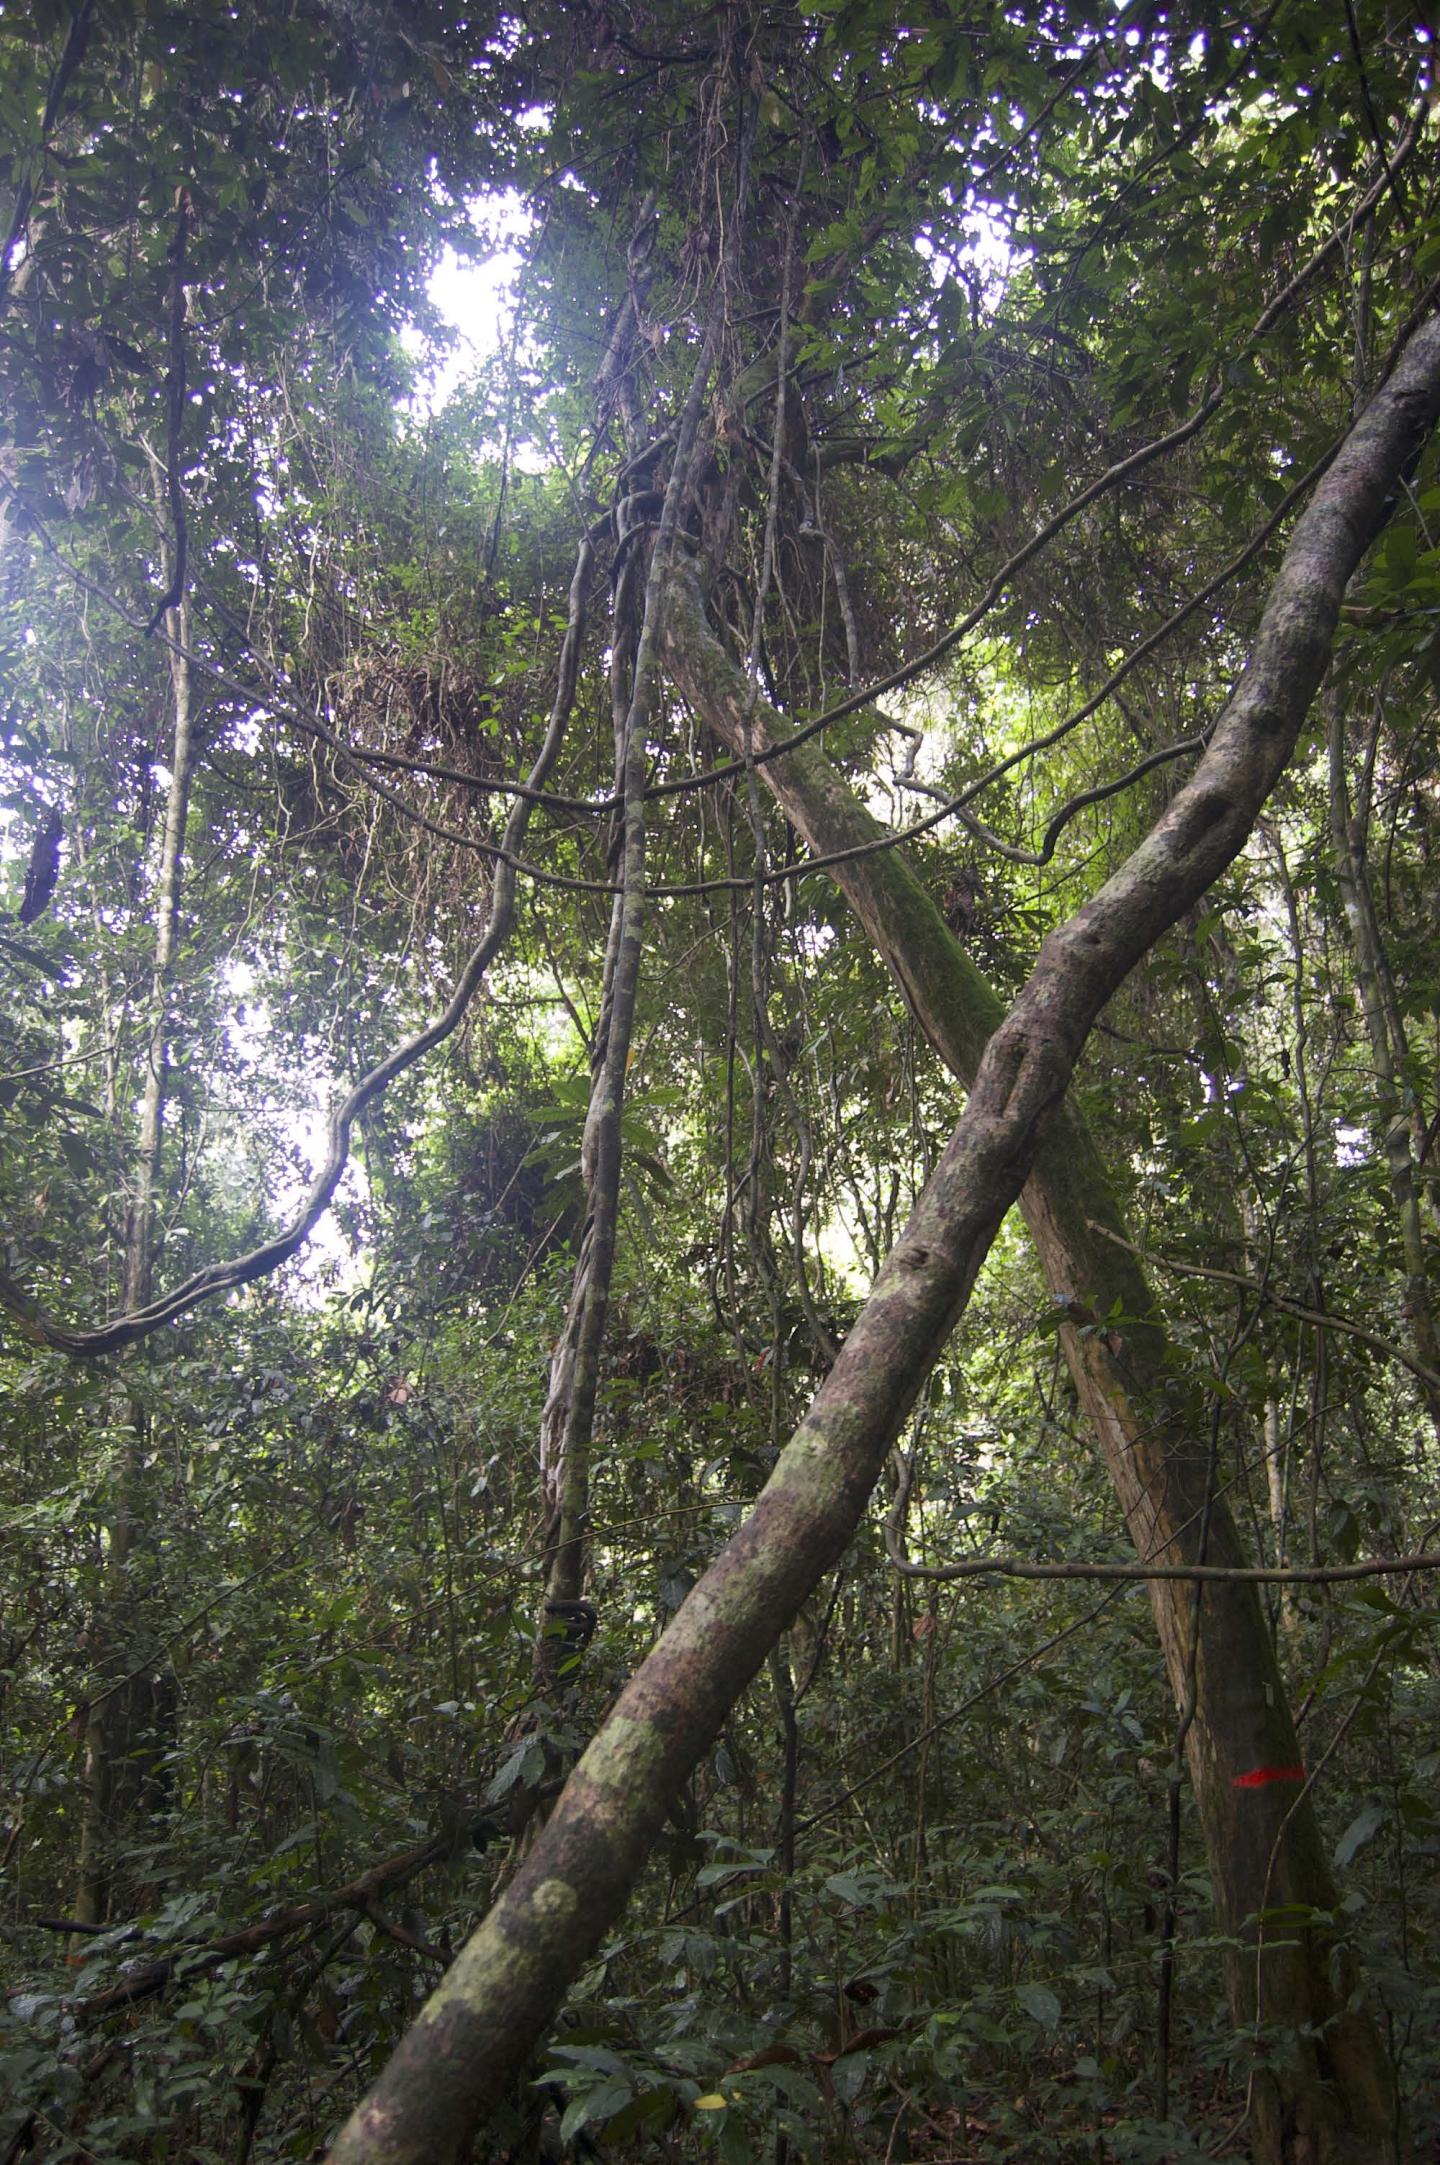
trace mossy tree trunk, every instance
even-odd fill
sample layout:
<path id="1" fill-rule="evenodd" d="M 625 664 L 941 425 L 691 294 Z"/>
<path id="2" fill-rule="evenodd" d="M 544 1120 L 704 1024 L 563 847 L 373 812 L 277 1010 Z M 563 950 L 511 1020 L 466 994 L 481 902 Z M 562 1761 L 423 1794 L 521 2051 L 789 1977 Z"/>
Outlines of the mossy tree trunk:
<path id="1" fill-rule="evenodd" d="M 1283 1680 L 1255 1586 L 1150 1581 L 1149 1597 L 1177 1707 L 1187 1704 L 1193 1649 L 1195 1711 L 1185 1745 L 1221 1929 L 1237 1943 L 1226 1964 L 1230 2006 L 1237 2028 L 1283 2038 L 1256 2076 L 1257 2157 L 1278 2160 L 1295 2154 L 1292 2137 L 1304 2130 L 1321 2158 L 1362 2140 L 1378 2158 L 1392 2114 L 1391 2090 L 1373 2024 L 1358 2005 L 1349 1961 L 1330 1926 L 1336 1891 L 1309 1794 L 1289 1778 L 1301 1759 Z M 1019 1199 L 1052 1298 L 1073 1319 L 1059 1328 L 1064 1355 L 1139 1556 L 1145 1561 L 1239 1565 L 1246 1561 L 1226 1497 L 1213 1492 L 1204 1391 L 1167 1331 L 1160 1305 L 1132 1252 L 1113 1187 L 1084 1117 L 1070 1097 L 1055 1113 Z M 887 834 L 812 741 L 760 767 L 783 811 L 817 857 L 840 856 L 831 870 L 930 1044 L 968 1088 L 1005 1010 L 898 848 L 874 848 Z M 708 627 L 694 570 L 676 573 L 668 618 L 670 667 L 678 686 L 729 749 L 741 753 L 745 714 L 756 754 L 787 733 L 781 716 L 756 696 Z M 1264 1931 L 1254 1919 L 1284 1908 L 1284 1926 Z"/>

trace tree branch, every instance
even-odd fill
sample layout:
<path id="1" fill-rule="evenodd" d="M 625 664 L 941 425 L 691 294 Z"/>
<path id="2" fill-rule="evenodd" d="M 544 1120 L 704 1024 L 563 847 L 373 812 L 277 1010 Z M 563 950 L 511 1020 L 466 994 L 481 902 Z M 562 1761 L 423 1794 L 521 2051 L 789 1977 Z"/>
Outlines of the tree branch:
<path id="1" fill-rule="evenodd" d="M 182 1970 L 187 1979 L 200 1967 L 208 1968 L 243 1955 L 251 1954 L 318 1923 L 338 1909 L 351 1908 L 372 1919 L 379 1894 L 401 1890 L 423 1870 L 451 1854 L 449 1836 L 436 1838 L 381 1862 L 347 1885 L 274 1912 L 271 1916 L 197 1946 L 186 1945 L 173 1954 L 139 1966 L 111 1986 L 75 2004 L 73 2012 L 80 2021 L 90 2022 L 122 2006 L 130 2006 L 164 1992 Z M 63 1920 L 46 1920 L 53 1929 L 84 1930 Z M 406 1943 L 428 1953 L 433 1950 L 406 1934 Z M 400 1932 L 386 1924 L 390 1936 L 398 1938 Z"/>
<path id="2" fill-rule="evenodd" d="M 1302 1321 L 1350 1335 L 1409 1370 L 1429 1389 L 1440 1390 L 1440 1374 L 1398 1345 L 1348 1317 L 1333 1312 L 1316 1309 L 1274 1291 L 1269 1285 L 1244 1273 L 1162 1257 L 1126 1241 L 1112 1229 L 1090 1219 L 1091 1229 L 1112 1243 L 1127 1250 L 1148 1267 L 1176 1275 L 1198 1278 L 1229 1284 L 1251 1293 L 1261 1302 Z"/>

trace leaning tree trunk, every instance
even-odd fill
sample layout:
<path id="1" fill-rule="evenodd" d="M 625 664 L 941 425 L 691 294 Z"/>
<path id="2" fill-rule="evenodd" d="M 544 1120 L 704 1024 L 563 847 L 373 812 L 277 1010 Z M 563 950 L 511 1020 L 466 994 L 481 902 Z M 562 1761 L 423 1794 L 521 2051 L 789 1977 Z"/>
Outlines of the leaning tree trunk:
<path id="1" fill-rule="evenodd" d="M 1285 2157 L 1285 2128 L 1314 2130 L 1321 2154 L 1348 2136 L 1374 2141 L 1393 2116 L 1383 2054 L 1370 2019 L 1355 2007 L 1351 1966 L 1328 1926 L 1336 1891 L 1309 1794 L 1293 1785 L 1300 1753 L 1271 1636 L 1255 1585 L 1150 1581 L 1150 1600 L 1177 1706 L 1188 1704 L 1194 1642 L 1194 1707 L 1185 1743 L 1221 1929 L 1236 1943 L 1225 1968 L 1236 2029 L 1282 2032 L 1296 2041 L 1267 2061 L 1256 2079 L 1258 2159 Z M 1052 1298 L 1073 1319 L 1060 1326 L 1061 1347 L 1141 1559 L 1237 1566 L 1246 1561 L 1225 1496 L 1211 1493 L 1203 1395 L 1166 1330 L 1159 1303 L 1125 1240 L 1123 1216 L 1091 1133 L 1071 1098 L 1058 1109 L 1019 1198 Z M 968 1087 L 1005 1011 L 911 868 L 882 827 L 812 741 L 760 767 L 778 802 L 816 857 L 839 857 L 830 869 L 934 1049 Z M 681 691 L 730 750 L 741 754 L 747 714 L 753 754 L 766 754 L 785 732 L 783 718 L 757 696 L 706 624 L 696 575 L 687 567 L 674 575 L 668 623 L 670 669 Z M 1265 1909 L 1286 1909 L 1285 1929 L 1266 1938 L 1253 1922 Z M 1096 1326 L 1116 1313 L 1125 1319 L 1116 1331 Z M 1323 1920 L 1297 1931 L 1296 1914 Z"/>
<path id="2" fill-rule="evenodd" d="M 331 2165 L 447 2165 L 467 2151 L 476 2127 L 535 2044 L 573 1977 L 619 1912 L 673 1802 L 772 1645 L 851 1540 L 909 1409 L 965 1306 L 985 1257 L 1056 1116 L 1094 1019 L 1133 967 L 1235 858 L 1291 754 L 1325 665 L 1347 580 L 1389 515 L 1399 481 L 1440 415 L 1440 317 L 1430 317 L 1411 340 L 1393 375 L 1354 427 L 1297 526 L 1264 613 L 1253 654 L 1196 770 L 1131 858 L 1076 915 L 1049 935 L 1028 983 L 984 1050 L 963 1115 L 827 1378 L 748 1517 L 692 1591 L 663 1638 L 634 1674 L 574 1772 L 546 1828 L 336 2140 Z M 1382 2155 L 1386 2137 L 1372 2129 L 1361 2152 L 1340 2130 L 1279 2130 L 1291 2157 Z M 1237 1822 L 1231 1838 L 1258 1859 L 1263 1842 Z M 1235 1792 L 1235 1804 L 1268 1794 L 1264 1786 Z"/>

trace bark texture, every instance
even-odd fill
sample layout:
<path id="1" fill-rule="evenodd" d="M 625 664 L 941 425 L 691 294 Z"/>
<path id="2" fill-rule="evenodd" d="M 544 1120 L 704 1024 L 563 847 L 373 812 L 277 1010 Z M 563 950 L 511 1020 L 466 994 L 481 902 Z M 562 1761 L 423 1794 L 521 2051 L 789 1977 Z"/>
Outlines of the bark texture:
<path id="1" fill-rule="evenodd" d="M 966 1301 L 1005 1211 L 1020 1192 L 1097 1014 L 1132 966 L 1235 857 L 1291 752 L 1324 668 L 1346 582 L 1386 519 L 1397 485 L 1440 413 L 1440 316 L 1426 320 L 1342 449 L 1298 525 L 1267 605 L 1252 657 L 1195 773 L 1120 872 L 1044 943 L 1035 971 L 983 1054 L 965 1112 L 830 1373 L 749 1517 L 698 1583 L 661 1641 L 633 1676 L 573 1774 L 549 1824 L 335 2142 L 335 2165 L 443 2165 L 465 2153 L 478 2122 L 536 2042 L 575 1972 L 620 1910 L 667 1811 L 732 1705 L 803 1601 L 848 1544 L 906 1413 Z"/>

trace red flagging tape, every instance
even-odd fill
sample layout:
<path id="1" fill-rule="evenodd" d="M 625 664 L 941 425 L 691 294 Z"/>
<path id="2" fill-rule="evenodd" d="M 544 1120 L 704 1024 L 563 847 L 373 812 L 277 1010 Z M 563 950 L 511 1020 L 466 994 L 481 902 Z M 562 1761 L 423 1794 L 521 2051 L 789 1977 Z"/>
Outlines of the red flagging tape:
<path id="1" fill-rule="evenodd" d="M 1232 1778 L 1232 1786 L 1239 1788 L 1257 1788 L 1278 1782 L 1304 1782 L 1307 1777 L 1303 1765 L 1285 1766 L 1263 1766 Z"/>

